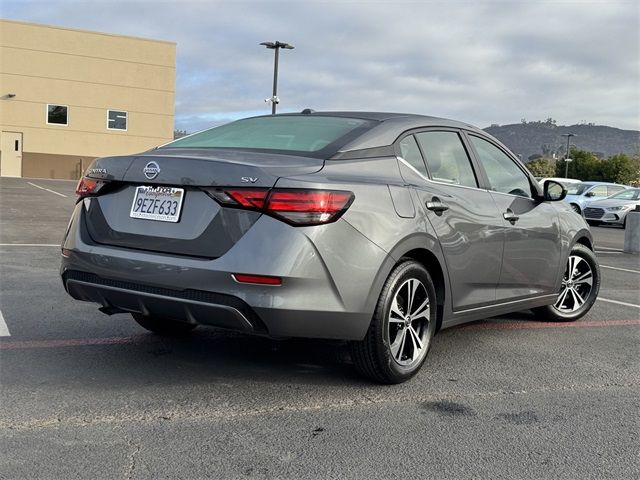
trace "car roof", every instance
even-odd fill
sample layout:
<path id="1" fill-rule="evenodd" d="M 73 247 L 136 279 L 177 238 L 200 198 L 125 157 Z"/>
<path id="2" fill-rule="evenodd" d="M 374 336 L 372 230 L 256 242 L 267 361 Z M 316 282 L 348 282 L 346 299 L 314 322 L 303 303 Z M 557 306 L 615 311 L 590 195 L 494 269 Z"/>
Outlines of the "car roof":
<path id="1" fill-rule="evenodd" d="M 580 182 L 584 185 L 594 185 L 592 186 L 601 185 L 614 185 L 623 187 L 627 188 L 629 188 L 624 185 L 611 182 L 591 181 L 582 181 L 584 182 Z"/>
<path id="2" fill-rule="evenodd" d="M 423 115 L 407 113 L 379 112 L 353 111 L 334 111 L 312 112 L 307 113 L 292 113 L 278 114 L 278 116 L 298 116 L 302 117 L 313 116 L 323 116 L 353 118 L 374 121 L 379 123 L 349 143 L 340 148 L 339 152 L 344 152 L 389 146 L 403 133 L 411 129 L 434 127 L 445 127 L 469 130 L 487 137 L 494 138 L 482 130 L 470 124 L 449 119 Z"/>

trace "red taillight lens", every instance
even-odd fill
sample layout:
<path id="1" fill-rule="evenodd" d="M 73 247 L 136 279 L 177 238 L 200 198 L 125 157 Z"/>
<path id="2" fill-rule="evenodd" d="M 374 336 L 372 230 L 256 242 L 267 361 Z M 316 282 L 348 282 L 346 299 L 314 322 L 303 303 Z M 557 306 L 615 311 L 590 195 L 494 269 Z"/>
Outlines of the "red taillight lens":
<path id="1" fill-rule="evenodd" d="M 242 189 L 234 190 L 229 190 L 225 189 L 224 193 L 225 193 L 238 203 L 244 207 L 262 209 L 264 206 L 266 197 L 268 193 L 268 189 L 258 189 L 246 190 Z"/>
<path id="2" fill-rule="evenodd" d="M 270 213 L 291 223 L 301 225 L 314 225 L 328 223 L 336 220 L 348 207 L 353 199 L 353 193 L 342 191 L 314 190 L 280 190 L 276 189 L 271 192 L 267 199 L 265 210 Z"/>
<path id="3" fill-rule="evenodd" d="M 353 200 L 355 195 L 351 192 L 345 191 L 302 189 L 228 189 L 206 189 L 207 193 L 223 205 L 239 208 L 258 210 L 297 226 L 326 224 L 336 220 L 346 211 Z"/>
<path id="4" fill-rule="evenodd" d="M 92 195 L 95 195 L 102 187 L 105 183 L 104 181 L 96 180 L 86 177 L 82 177 L 79 181 L 76 188 L 76 194 L 81 198 Z"/>

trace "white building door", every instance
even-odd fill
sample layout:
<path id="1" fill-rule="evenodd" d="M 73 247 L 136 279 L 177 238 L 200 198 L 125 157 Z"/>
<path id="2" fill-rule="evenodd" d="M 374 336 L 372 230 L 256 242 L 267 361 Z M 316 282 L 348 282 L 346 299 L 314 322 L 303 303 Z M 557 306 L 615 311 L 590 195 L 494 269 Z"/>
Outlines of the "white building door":
<path id="1" fill-rule="evenodd" d="M 16 132 L 2 131 L 0 135 L 0 149 L 1 153 L 0 166 L 0 176 L 15 177 L 22 177 L 22 132 Z"/>

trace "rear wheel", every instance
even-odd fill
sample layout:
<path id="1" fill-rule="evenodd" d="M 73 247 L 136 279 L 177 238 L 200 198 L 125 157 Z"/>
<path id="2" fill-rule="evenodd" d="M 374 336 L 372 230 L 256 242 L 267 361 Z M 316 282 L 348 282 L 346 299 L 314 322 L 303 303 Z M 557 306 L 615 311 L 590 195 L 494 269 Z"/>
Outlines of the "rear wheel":
<path id="1" fill-rule="evenodd" d="M 184 334 L 194 329 L 197 325 L 160 317 L 151 317 L 136 313 L 132 313 L 134 320 L 142 327 L 150 331 L 160 335 L 171 336 Z"/>
<path id="2" fill-rule="evenodd" d="M 576 244 L 573 248 L 568 258 L 559 294 L 554 304 L 534 309 L 534 313 L 542 319 L 552 321 L 574 321 L 585 315 L 591 308 L 596 301 L 600 285 L 600 270 L 594 253 L 584 245 Z"/>
<path id="3" fill-rule="evenodd" d="M 436 298 L 434 285 L 428 272 L 422 265 L 414 261 L 406 261 L 397 266 L 388 277 L 381 294 L 368 331 L 364 339 L 358 342 L 351 342 L 351 355 L 357 369 L 362 374 L 376 381 L 389 384 L 400 383 L 409 379 L 418 372 L 425 360 L 436 328 Z"/>

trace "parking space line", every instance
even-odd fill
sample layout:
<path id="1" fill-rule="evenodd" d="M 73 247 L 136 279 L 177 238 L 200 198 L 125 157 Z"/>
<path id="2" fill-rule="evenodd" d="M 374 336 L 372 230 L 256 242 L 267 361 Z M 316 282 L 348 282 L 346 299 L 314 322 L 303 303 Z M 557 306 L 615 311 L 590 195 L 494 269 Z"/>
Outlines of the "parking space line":
<path id="1" fill-rule="evenodd" d="M 602 246 L 598 246 L 597 245 L 596 250 L 607 250 L 617 252 L 623 252 L 623 250 L 616 248 Z"/>
<path id="2" fill-rule="evenodd" d="M 598 297 L 597 301 L 601 301 L 630 307 L 635 308 L 639 308 L 640 310 L 640 305 L 623 302 L 615 300 Z"/>
<path id="3" fill-rule="evenodd" d="M 640 271 L 638 270 L 628 269 L 617 267 L 610 266 L 606 265 L 600 265 L 601 268 L 605 268 L 615 270 L 627 272 L 632 273 L 640 274 Z"/>
<path id="4" fill-rule="evenodd" d="M 32 340 L 0 342 L 0 350 L 20 350 L 41 349 L 60 348 L 82 346 L 99 346 L 140 344 L 160 342 L 164 340 L 151 334 L 140 334 L 136 335 L 117 337 L 82 338 Z M 458 327 L 459 330 L 519 330 L 561 328 L 596 328 L 640 325 L 640 319 L 636 320 L 581 321 L 575 322 L 553 322 L 521 321 L 513 323 L 503 323 L 471 324 Z"/>
<path id="5" fill-rule="evenodd" d="M 2 312 L 0 310 L 0 337 L 6 337 L 10 336 L 10 333 L 7 325 L 3 316 Z"/>
<path id="6" fill-rule="evenodd" d="M 27 182 L 28 184 L 33 186 L 39 189 L 44 190 L 62 197 L 67 198 L 67 195 L 65 195 L 61 193 L 55 191 L 38 185 L 31 182 Z"/>
<path id="7" fill-rule="evenodd" d="M 60 244 L 39 244 L 19 243 L 2 243 L 0 246 L 1 247 L 13 246 L 14 247 L 60 247 Z"/>
<path id="8" fill-rule="evenodd" d="M 158 342 L 162 340 L 156 336 L 148 334 L 142 334 L 138 335 L 117 337 L 82 338 L 60 339 L 38 340 L 13 341 L 9 342 L 0 342 L 0 350 L 6 350 L 37 349 L 82 346 L 103 345 L 115 345 L 130 344 Z"/>
<path id="9" fill-rule="evenodd" d="M 566 322 L 526 321 L 511 323 L 504 323 L 472 324 L 461 326 L 460 330 L 519 330 L 538 329 L 561 328 L 596 328 L 620 326 L 627 326 L 640 325 L 640 319 L 636 320 L 605 320 L 601 321 L 593 320 L 586 320 L 574 322 Z"/>

